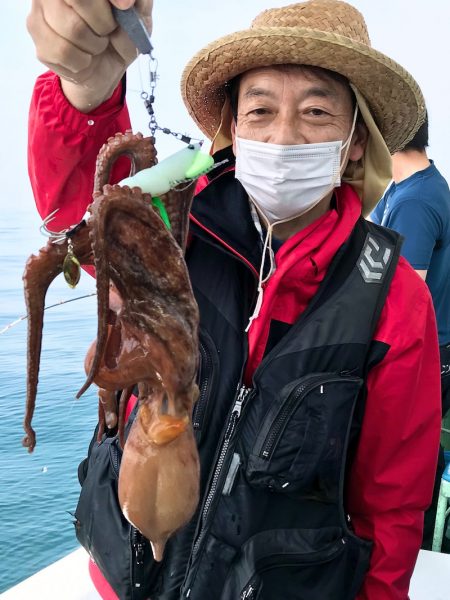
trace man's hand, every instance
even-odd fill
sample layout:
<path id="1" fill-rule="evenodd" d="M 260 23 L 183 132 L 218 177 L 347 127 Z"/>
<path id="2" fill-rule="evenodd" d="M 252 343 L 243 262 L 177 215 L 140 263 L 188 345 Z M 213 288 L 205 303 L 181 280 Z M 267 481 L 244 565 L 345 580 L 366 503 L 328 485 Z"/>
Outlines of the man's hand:
<path id="1" fill-rule="evenodd" d="M 112 14 L 111 3 L 122 10 L 135 5 L 151 33 L 152 26 L 151 15 L 153 0 L 32 0 L 32 7 L 27 19 L 27 27 L 36 47 L 37 58 L 49 68 L 61 77 L 63 91 L 69 102 L 80 111 L 88 113 L 110 97 L 128 67 L 137 55 L 137 51 L 125 32 L 119 27 Z"/>

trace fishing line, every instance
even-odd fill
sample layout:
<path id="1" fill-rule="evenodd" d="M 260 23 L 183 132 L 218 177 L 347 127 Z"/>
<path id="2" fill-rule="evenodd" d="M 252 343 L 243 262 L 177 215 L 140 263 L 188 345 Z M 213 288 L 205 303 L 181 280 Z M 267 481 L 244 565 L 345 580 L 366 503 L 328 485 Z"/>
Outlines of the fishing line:
<path id="1" fill-rule="evenodd" d="M 44 311 L 64 304 L 94 296 L 98 293 L 93 292 L 88 294 L 69 299 L 59 301 L 51 305 L 44 307 Z M 4 333 L 22 321 L 28 318 L 29 316 L 27 313 L 7 325 L 2 329 L 0 331 L 0 335 Z"/>

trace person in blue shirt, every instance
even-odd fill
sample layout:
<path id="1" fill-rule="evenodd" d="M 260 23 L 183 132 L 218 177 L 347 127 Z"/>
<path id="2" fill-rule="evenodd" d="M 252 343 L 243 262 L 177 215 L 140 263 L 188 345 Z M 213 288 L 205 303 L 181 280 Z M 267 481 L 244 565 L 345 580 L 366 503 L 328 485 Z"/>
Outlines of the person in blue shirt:
<path id="1" fill-rule="evenodd" d="M 440 344 L 443 417 L 450 408 L 450 192 L 448 184 L 435 165 L 427 156 L 428 136 L 428 117 L 414 137 L 402 150 L 392 155 L 392 168 L 393 180 L 380 201 L 370 215 L 370 220 L 374 222 L 395 230 L 405 237 L 401 253 L 425 281 L 430 289 L 436 314 Z M 425 522 L 423 548 L 430 548 L 435 516 L 441 474 L 445 466 L 443 449 L 441 448 L 432 505 L 425 515 Z"/>

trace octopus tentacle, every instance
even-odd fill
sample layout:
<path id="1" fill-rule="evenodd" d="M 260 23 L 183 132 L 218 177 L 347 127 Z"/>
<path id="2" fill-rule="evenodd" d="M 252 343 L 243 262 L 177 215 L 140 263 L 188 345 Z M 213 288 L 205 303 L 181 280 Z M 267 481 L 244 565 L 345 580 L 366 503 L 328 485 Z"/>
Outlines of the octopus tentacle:
<path id="1" fill-rule="evenodd" d="M 131 130 L 128 130 L 124 133 L 117 133 L 108 139 L 106 143 L 102 146 L 99 152 L 96 163 L 96 169 L 94 181 L 94 192 L 102 192 L 103 186 L 110 183 L 110 177 L 112 168 L 115 162 L 119 157 L 126 156 L 131 160 L 131 168 L 130 175 L 134 175 L 137 172 L 145 168 L 149 168 L 157 163 L 156 154 L 156 150 L 154 144 L 154 138 L 144 138 L 141 133 L 133 134 Z"/>
<path id="2" fill-rule="evenodd" d="M 118 428 L 119 442 L 122 449 L 124 448 L 125 442 L 125 418 L 126 408 L 129 400 L 133 392 L 134 386 L 132 385 L 122 391 L 119 404 L 119 411 Z"/>
<path id="3" fill-rule="evenodd" d="M 50 239 L 46 246 L 39 251 L 38 255 L 33 255 L 27 260 L 23 276 L 25 299 L 28 317 L 27 366 L 27 390 L 26 409 L 24 421 L 25 436 L 22 443 L 32 453 L 36 442 L 34 430 L 30 427 L 34 412 L 37 389 L 42 340 L 43 319 L 46 293 L 51 283 L 62 271 L 63 263 L 67 253 L 67 243 L 61 244 L 55 244 Z M 72 240 L 74 251 L 84 264 L 90 264 L 91 250 L 86 228 L 81 228 Z"/>
<path id="4" fill-rule="evenodd" d="M 98 426 L 97 435 L 96 439 L 98 443 L 100 443 L 102 439 L 102 437 L 105 431 L 105 414 L 101 403 L 99 400 L 98 405 Z"/>
<path id="5" fill-rule="evenodd" d="M 97 372 L 103 355 L 108 337 L 109 290 L 110 289 L 109 276 L 109 266 L 107 254 L 107 245 L 104 238 L 105 233 L 104 228 L 104 223 L 100 223 L 95 219 L 89 219 L 91 245 L 93 245 L 94 257 L 96 252 L 101 254 L 104 259 L 100 261 L 94 258 L 94 263 L 96 270 L 97 302 L 98 316 L 97 337 L 95 354 L 90 367 L 90 371 L 85 382 L 76 395 L 78 399 L 89 387 L 92 383 Z M 94 201 L 90 208 L 91 214 L 95 204 L 102 201 L 104 197 L 98 196 Z M 103 186 L 106 189 L 110 186 Z"/>
<path id="6" fill-rule="evenodd" d="M 33 255 L 28 259 L 23 276 L 25 295 L 25 301 L 28 315 L 27 374 L 27 390 L 26 411 L 23 424 L 26 434 L 21 443 L 32 453 L 36 442 L 35 433 L 31 426 L 32 419 L 34 412 L 38 381 L 39 364 L 42 342 L 42 331 L 46 291 L 53 280 L 62 270 L 62 261 L 60 248 L 49 242 L 45 248 L 40 250 L 37 256 Z M 38 263 L 39 267 L 44 263 L 47 268 L 38 272 L 35 267 Z M 44 278 L 39 274 L 44 273 Z"/>

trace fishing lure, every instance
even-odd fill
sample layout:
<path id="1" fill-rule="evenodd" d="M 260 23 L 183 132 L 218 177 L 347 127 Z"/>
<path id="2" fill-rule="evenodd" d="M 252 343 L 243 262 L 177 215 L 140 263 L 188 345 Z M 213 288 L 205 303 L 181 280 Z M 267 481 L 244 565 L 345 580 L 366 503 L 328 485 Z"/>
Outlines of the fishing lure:
<path id="1" fill-rule="evenodd" d="M 169 218 L 163 202 L 159 196 L 184 183 L 189 183 L 211 170 L 216 166 L 212 157 L 200 151 L 202 143 L 188 144 L 188 146 L 165 159 L 156 165 L 140 171 L 134 175 L 119 182 L 120 186 L 139 187 L 143 192 L 151 194 L 153 207 L 158 210 L 161 218 L 170 231 L 171 227 Z"/>
<path id="2" fill-rule="evenodd" d="M 158 197 L 173 189 L 178 185 L 189 182 L 208 172 L 216 166 L 212 157 L 200 151 L 201 147 L 201 143 L 194 143 L 168 157 L 157 164 L 149 168 L 140 171 L 134 175 L 126 178 L 119 182 L 120 186 L 140 187 L 142 192 L 151 194 L 153 198 Z"/>

